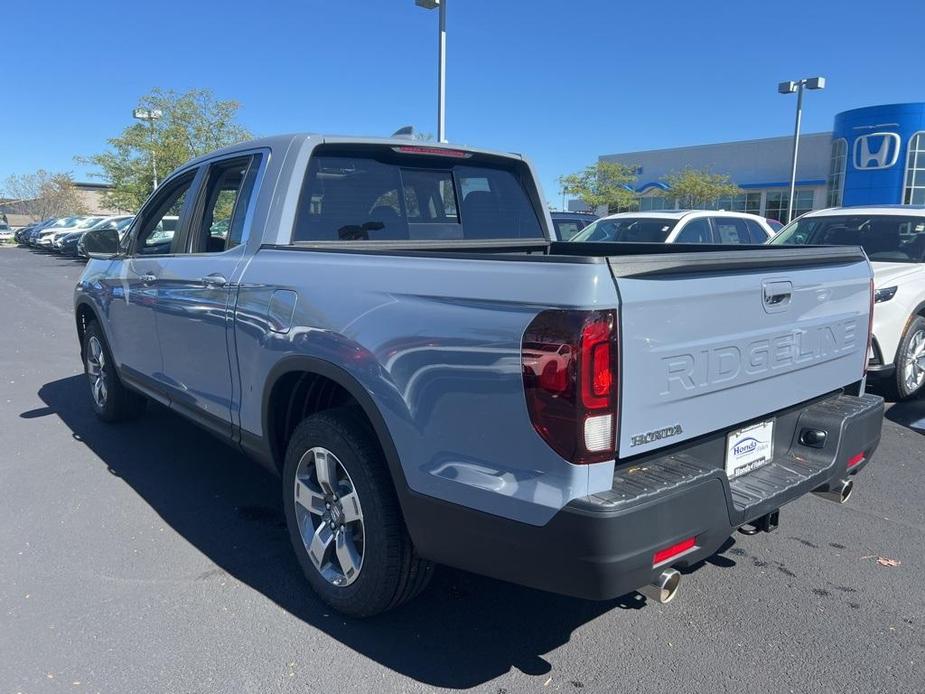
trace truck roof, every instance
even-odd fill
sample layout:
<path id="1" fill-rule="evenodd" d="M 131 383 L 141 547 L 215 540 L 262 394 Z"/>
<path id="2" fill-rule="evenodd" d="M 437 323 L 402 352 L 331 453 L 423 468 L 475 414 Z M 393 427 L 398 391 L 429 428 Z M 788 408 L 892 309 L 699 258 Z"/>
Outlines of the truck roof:
<path id="1" fill-rule="evenodd" d="M 442 143 L 414 140 L 404 137 L 377 137 L 311 133 L 290 133 L 270 136 L 241 142 L 213 151 L 184 163 L 183 169 L 211 158 L 259 148 L 286 149 L 292 146 L 298 147 L 311 139 L 317 143 L 398 146 L 456 150 L 501 157 L 524 159 L 522 154 L 492 150 L 454 143 Z"/>

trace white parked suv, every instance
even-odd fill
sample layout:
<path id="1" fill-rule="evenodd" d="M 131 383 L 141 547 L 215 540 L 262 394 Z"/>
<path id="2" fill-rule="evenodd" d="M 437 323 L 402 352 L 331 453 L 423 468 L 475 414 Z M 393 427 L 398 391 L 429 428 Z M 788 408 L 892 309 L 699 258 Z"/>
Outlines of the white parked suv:
<path id="1" fill-rule="evenodd" d="M 617 213 L 594 221 L 572 237 L 570 241 L 603 242 L 691 243 L 698 244 L 764 244 L 775 234 L 764 218 L 752 214 L 719 210 L 664 210 L 662 211 Z"/>
<path id="2" fill-rule="evenodd" d="M 863 247 L 874 269 L 875 303 L 872 346 L 869 355 L 868 373 L 872 379 L 881 380 L 896 399 L 906 399 L 920 393 L 925 385 L 925 206 L 870 206 L 826 209 L 805 214 L 786 227 L 772 240 L 771 244 L 816 245 L 859 245 Z"/>

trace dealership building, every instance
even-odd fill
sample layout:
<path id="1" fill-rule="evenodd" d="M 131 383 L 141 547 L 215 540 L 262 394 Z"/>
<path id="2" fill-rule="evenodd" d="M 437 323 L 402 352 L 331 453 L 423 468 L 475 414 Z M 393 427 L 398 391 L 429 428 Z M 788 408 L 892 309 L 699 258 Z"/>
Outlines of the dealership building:
<path id="1" fill-rule="evenodd" d="M 859 108 L 836 114 L 832 132 L 804 134 L 800 140 L 793 216 L 815 209 L 845 205 L 894 204 L 925 204 L 925 103 L 905 103 Z M 784 136 L 769 138 L 676 148 L 602 155 L 599 160 L 617 162 L 633 167 L 637 174 L 636 190 L 640 210 L 675 209 L 676 203 L 663 179 L 666 175 L 688 168 L 699 169 L 728 175 L 742 192 L 734 197 L 716 201 L 715 208 L 748 212 L 783 221 L 787 217 L 793 137 Z M 570 209 L 581 207 L 580 201 L 570 201 Z"/>

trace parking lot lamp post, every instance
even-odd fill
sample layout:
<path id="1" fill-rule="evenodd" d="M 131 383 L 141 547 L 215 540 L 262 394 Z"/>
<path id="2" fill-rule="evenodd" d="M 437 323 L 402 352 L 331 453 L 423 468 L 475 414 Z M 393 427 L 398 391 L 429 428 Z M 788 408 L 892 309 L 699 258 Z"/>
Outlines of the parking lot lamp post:
<path id="1" fill-rule="evenodd" d="M 804 89 L 818 90 L 825 89 L 825 77 L 815 77 L 793 81 L 781 82 L 778 86 L 778 92 L 784 94 L 797 93 L 797 102 L 792 154 L 790 188 L 788 202 L 788 209 L 786 223 L 790 222 L 793 214 L 800 130 L 801 126 L 803 93 Z"/>
<path id="2" fill-rule="evenodd" d="M 152 137 L 151 159 L 152 163 L 154 190 L 158 185 L 158 179 L 156 159 L 156 151 L 154 145 L 154 130 L 155 126 L 154 121 L 162 117 L 162 111 L 158 109 L 149 109 L 137 108 L 133 110 L 133 117 L 138 120 L 148 122 L 151 129 Z"/>
<path id="3" fill-rule="evenodd" d="M 446 142 L 445 131 L 445 71 L 446 49 L 446 0 L 415 0 L 416 5 L 428 9 L 439 9 L 438 48 L 438 107 L 437 140 L 442 143 Z"/>

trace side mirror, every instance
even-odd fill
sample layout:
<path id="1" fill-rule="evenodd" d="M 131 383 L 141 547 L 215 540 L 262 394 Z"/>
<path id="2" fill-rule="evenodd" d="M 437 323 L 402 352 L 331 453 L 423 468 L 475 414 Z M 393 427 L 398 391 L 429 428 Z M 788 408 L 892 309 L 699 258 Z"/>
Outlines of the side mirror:
<path id="1" fill-rule="evenodd" d="M 108 258 L 118 253 L 119 249 L 119 237 L 116 229 L 103 228 L 86 232 L 81 239 L 81 243 L 84 251 L 89 257 L 96 258 Z"/>

